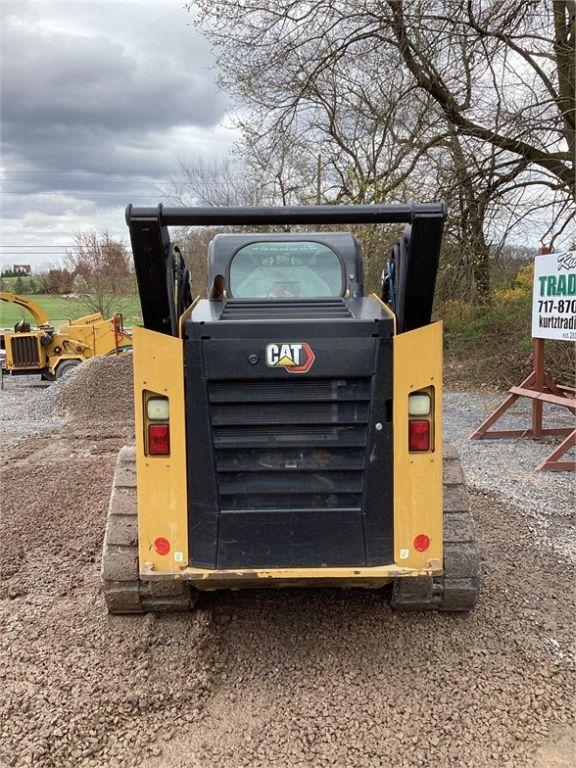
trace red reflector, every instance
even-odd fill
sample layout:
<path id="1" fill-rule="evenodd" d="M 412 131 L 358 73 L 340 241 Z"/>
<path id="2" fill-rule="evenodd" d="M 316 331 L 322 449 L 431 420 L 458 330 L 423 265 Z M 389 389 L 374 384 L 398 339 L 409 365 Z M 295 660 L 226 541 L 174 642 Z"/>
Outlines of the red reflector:
<path id="1" fill-rule="evenodd" d="M 429 548 L 430 544 L 430 540 L 428 536 L 424 534 L 419 534 L 421 535 L 416 536 L 414 540 L 414 548 L 419 552 L 424 552 Z"/>
<path id="2" fill-rule="evenodd" d="M 151 455 L 169 455 L 170 449 L 169 424 L 150 424 L 148 428 L 148 453 Z"/>
<path id="3" fill-rule="evenodd" d="M 170 550 L 170 544 L 168 540 L 163 537 L 158 537 L 154 542 L 154 547 L 157 553 L 163 556 L 168 554 Z"/>
<path id="4" fill-rule="evenodd" d="M 409 451 L 428 451 L 430 448 L 430 425 L 428 421 L 411 419 L 409 422 Z"/>

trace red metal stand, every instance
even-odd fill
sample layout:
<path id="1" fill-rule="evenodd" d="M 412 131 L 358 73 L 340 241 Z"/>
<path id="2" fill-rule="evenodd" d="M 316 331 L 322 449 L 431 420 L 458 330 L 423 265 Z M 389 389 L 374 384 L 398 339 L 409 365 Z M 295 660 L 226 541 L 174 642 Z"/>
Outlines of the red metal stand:
<path id="1" fill-rule="evenodd" d="M 576 427 L 543 428 L 543 404 L 548 403 L 565 407 L 576 416 L 576 393 L 572 388 L 557 386 L 544 371 L 544 339 L 533 339 L 534 356 L 534 370 L 519 386 L 510 388 L 510 394 L 502 404 L 486 419 L 470 437 L 470 439 L 491 439 L 521 437 L 531 437 L 537 439 L 547 436 L 567 435 L 565 439 L 537 466 L 535 470 L 559 471 L 563 470 L 576 471 L 576 460 L 558 460 L 576 446 Z M 524 430 L 490 430 L 491 426 L 506 413 L 509 409 L 521 396 L 532 400 L 532 426 Z"/>

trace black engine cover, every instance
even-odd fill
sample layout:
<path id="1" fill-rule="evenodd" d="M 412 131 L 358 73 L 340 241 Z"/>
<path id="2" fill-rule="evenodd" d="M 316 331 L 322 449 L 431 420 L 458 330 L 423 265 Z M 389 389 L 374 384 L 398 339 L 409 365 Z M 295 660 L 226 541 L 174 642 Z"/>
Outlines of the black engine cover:
<path id="1" fill-rule="evenodd" d="M 185 326 L 185 338 L 190 566 L 231 569 L 377 565 L 393 562 L 392 364 L 393 322 L 374 298 L 350 299 L 199 302 Z"/>

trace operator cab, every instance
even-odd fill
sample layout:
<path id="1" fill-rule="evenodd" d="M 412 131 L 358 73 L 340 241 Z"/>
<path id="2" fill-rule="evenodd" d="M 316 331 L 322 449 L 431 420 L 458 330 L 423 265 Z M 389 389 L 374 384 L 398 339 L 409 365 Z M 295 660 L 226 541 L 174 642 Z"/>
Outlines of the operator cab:
<path id="1" fill-rule="evenodd" d="M 225 297 L 238 300 L 304 300 L 333 299 L 341 297 L 362 297 L 364 285 L 362 251 L 359 241 L 350 233 L 307 233 L 299 234 L 278 232 L 266 234 L 218 234 L 210 243 L 208 255 L 208 295 L 214 298 Z"/>

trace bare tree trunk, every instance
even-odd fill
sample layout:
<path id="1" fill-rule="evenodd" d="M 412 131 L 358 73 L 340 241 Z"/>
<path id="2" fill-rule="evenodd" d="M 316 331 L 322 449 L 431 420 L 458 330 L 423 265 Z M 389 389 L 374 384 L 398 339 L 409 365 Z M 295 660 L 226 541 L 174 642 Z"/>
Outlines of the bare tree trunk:
<path id="1" fill-rule="evenodd" d="M 486 208 L 484 202 L 475 187 L 474 179 L 468 171 L 469 161 L 465 154 L 459 137 L 454 133 L 449 142 L 449 146 L 453 157 L 455 179 L 461 214 L 461 223 L 465 240 L 469 246 L 469 260 L 471 275 L 473 282 L 474 303 L 485 304 L 490 303 L 490 250 L 485 238 L 484 232 Z"/>
<path id="2" fill-rule="evenodd" d="M 476 221 L 472 226 L 471 257 L 471 268 L 475 294 L 474 299 L 475 303 L 482 305 L 490 304 L 491 298 L 490 287 L 491 289 L 491 275 L 490 248 L 485 239 L 482 226 Z"/>

